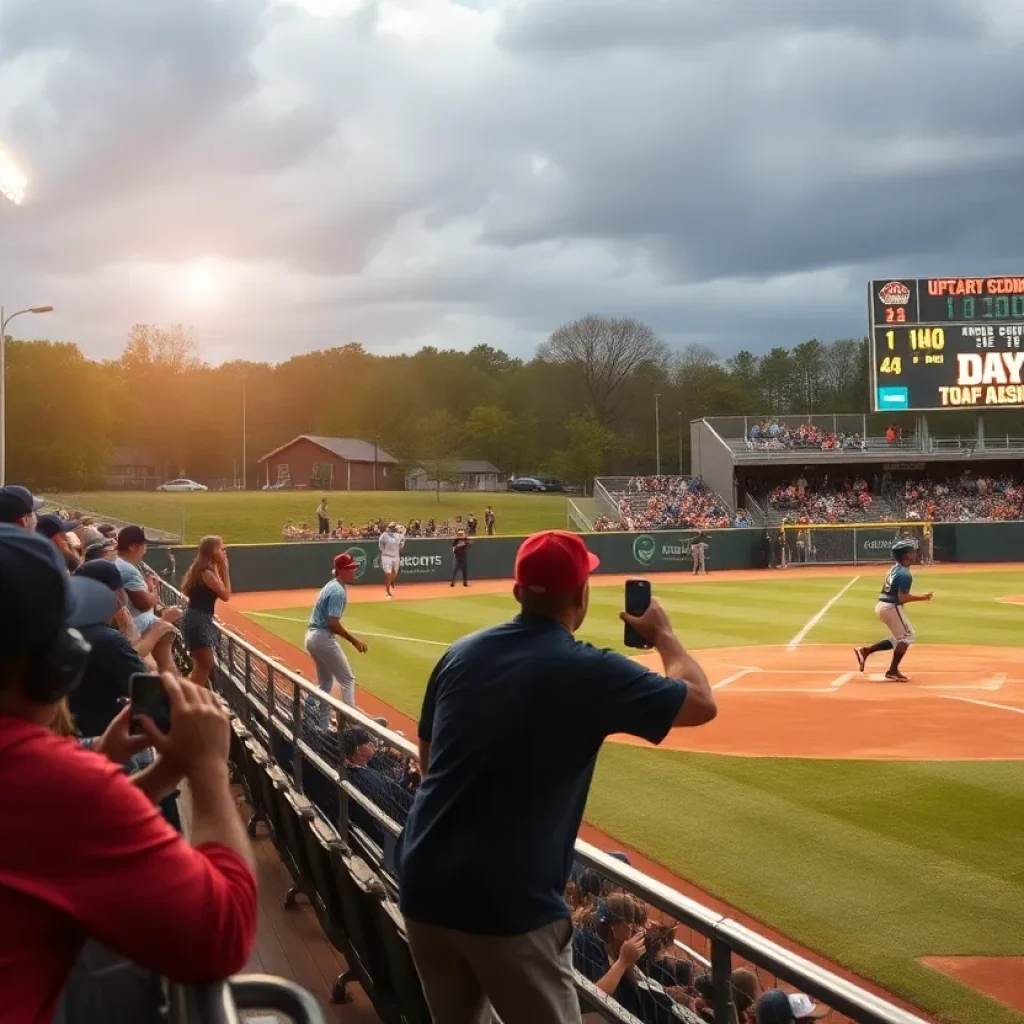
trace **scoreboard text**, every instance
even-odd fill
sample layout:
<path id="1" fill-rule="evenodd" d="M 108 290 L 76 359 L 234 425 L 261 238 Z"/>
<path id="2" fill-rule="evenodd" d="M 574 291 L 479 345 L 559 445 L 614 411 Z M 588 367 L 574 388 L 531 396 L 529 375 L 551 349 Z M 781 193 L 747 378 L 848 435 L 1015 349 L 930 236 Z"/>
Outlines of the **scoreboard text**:
<path id="1" fill-rule="evenodd" d="M 871 281 L 869 294 L 871 326 L 870 337 L 873 408 L 877 411 L 917 411 L 1024 406 L 1024 277 L 950 278 Z"/>

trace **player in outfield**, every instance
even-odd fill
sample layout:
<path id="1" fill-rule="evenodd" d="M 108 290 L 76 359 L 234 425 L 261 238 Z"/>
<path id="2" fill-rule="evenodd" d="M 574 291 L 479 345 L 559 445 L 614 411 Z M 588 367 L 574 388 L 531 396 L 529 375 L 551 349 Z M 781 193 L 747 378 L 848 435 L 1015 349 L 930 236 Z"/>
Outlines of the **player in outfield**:
<path id="1" fill-rule="evenodd" d="M 861 673 L 865 670 L 867 658 L 877 652 L 892 651 L 892 660 L 884 678 L 891 681 L 904 682 L 910 680 L 899 671 L 902 660 L 915 638 L 915 633 L 903 608 L 907 603 L 933 600 L 932 592 L 914 596 L 910 593 L 913 581 L 910 566 L 918 562 L 918 545 L 911 539 L 901 539 L 892 548 L 893 557 L 896 563 L 887 574 L 874 612 L 889 631 L 890 637 L 869 647 L 856 647 L 854 651 Z"/>
<path id="2" fill-rule="evenodd" d="M 385 592 L 388 599 L 392 599 L 394 586 L 400 568 L 401 552 L 404 547 L 405 541 L 404 535 L 399 530 L 396 523 L 392 521 L 388 525 L 386 530 L 379 537 L 380 562 L 385 578 Z"/>

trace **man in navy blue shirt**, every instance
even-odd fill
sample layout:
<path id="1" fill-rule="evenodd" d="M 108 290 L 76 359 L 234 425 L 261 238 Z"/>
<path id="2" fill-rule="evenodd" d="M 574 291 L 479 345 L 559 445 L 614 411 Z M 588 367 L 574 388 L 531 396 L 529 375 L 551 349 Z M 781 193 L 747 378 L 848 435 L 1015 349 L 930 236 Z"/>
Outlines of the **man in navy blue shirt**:
<path id="1" fill-rule="evenodd" d="M 562 1024 L 581 1020 L 571 969 L 571 921 L 563 895 L 599 749 L 607 736 L 625 732 L 659 744 L 672 728 L 705 724 L 716 716 L 715 702 L 705 674 L 674 635 L 666 615 L 656 602 L 639 618 L 623 616 L 660 653 L 665 674 L 653 673 L 634 660 L 574 640 L 585 618 L 589 596 L 588 577 L 599 564 L 578 535 L 555 530 L 528 538 L 517 553 L 514 594 L 523 611 L 511 622 L 472 634 L 455 643 L 438 662 L 428 684 L 418 731 L 423 782 L 399 842 L 400 901 L 413 954 L 435 1022 L 471 1024 L 488 1019 L 491 1006 L 506 1024 Z"/>

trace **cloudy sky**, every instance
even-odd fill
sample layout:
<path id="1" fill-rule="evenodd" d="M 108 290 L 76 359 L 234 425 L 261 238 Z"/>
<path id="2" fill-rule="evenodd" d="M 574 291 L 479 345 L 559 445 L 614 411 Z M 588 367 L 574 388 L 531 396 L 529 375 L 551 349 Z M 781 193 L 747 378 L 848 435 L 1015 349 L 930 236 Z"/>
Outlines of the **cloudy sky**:
<path id="1" fill-rule="evenodd" d="M 114 356 L 134 321 L 193 324 L 205 358 L 283 359 L 297 352 L 357 340 L 378 351 L 409 351 L 425 344 L 464 348 L 483 341 L 525 356 L 561 322 L 589 312 L 642 318 L 674 345 L 700 341 L 723 352 L 865 333 L 868 277 L 1023 273 L 1024 3 L 1015 0 L 193 0 L 0 0 L 0 146 L 32 177 L 26 201 L 18 207 L 0 198 L 0 301 L 10 307 L 50 302 L 58 309 L 45 320 L 21 318 L 11 332 L 78 341 L 91 356 Z"/>

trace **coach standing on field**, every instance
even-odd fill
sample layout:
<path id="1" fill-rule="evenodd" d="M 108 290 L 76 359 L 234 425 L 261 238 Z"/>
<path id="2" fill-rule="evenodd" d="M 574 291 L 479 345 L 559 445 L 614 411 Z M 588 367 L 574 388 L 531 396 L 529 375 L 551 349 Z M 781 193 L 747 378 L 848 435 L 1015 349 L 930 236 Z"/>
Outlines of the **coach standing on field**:
<path id="1" fill-rule="evenodd" d="M 701 725 L 715 717 L 715 702 L 705 674 L 674 635 L 667 617 L 656 601 L 641 618 L 623 617 L 657 648 L 665 674 L 656 673 L 617 653 L 596 649 L 573 638 L 588 613 L 589 575 L 599 564 L 578 535 L 553 530 L 527 538 L 517 552 L 514 593 L 522 612 L 509 623 L 474 633 L 456 642 L 438 662 L 428 684 L 418 731 L 423 781 L 399 844 L 400 902 L 412 951 L 434 1021 L 440 1024 L 474 1024 L 487 1018 L 488 1003 L 506 1024 L 562 1024 L 581 1021 L 571 965 L 572 927 L 564 893 L 598 751 L 608 735 L 626 733 L 659 744 L 672 728 Z"/>

